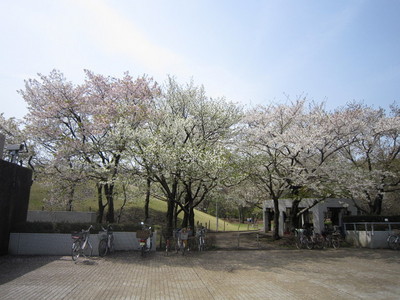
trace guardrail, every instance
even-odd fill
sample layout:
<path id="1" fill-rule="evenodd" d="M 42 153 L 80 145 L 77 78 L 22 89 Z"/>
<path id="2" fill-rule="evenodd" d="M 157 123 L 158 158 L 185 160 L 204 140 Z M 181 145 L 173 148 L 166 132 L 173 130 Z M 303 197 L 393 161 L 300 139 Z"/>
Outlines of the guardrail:
<path id="1" fill-rule="evenodd" d="M 400 229 L 400 222 L 355 222 L 353 223 L 344 223 L 344 229 L 346 236 L 346 241 L 358 247 L 377 248 L 388 248 L 387 241 L 388 235 L 392 233 L 392 231 L 396 229 Z"/>

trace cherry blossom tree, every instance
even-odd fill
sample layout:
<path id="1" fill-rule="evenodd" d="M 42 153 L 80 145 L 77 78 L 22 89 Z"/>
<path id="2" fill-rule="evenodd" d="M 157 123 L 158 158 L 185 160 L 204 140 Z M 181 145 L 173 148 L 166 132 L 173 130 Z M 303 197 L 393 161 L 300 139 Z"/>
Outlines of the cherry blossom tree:
<path id="1" fill-rule="evenodd" d="M 173 78 L 169 78 L 162 97 L 154 102 L 153 119 L 146 124 L 137 137 L 135 146 L 132 151 L 137 162 L 149 175 L 152 181 L 156 182 L 163 192 L 168 203 L 167 222 L 168 232 L 175 226 L 177 212 L 181 209 L 184 213 L 183 227 L 189 225 L 194 226 L 194 209 L 218 183 L 222 176 L 221 174 L 229 161 L 229 150 L 226 144 L 233 132 L 233 126 L 238 121 L 240 112 L 237 106 L 222 99 L 211 99 L 206 97 L 204 88 L 196 86 L 191 82 L 185 85 L 180 85 Z"/>
<path id="2" fill-rule="evenodd" d="M 336 193 L 330 181 L 330 164 L 334 159 L 339 151 L 354 141 L 354 128 L 348 126 L 347 119 L 344 115 L 338 113 L 334 114 L 327 112 L 322 104 L 311 103 L 307 108 L 307 100 L 300 100 L 292 104 L 271 105 L 267 107 L 260 107 L 250 111 L 246 119 L 247 128 L 245 134 L 243 149 L 243 154 L 246 160 L 248 173 L 254 183 L 262 189 L 274 202 L 274 218 L 275 228 L 274 237 L 279 238 L 278 228 L 279 218 L 279 200 L 284 196 L 294 197 L 292 212 L 292 223 L 302 213 L 311 208 L 310 206 L 298 213 L 297 208 L 304 195 L 312 195 L 318 199 L 313 205 Z"/>
<path id="3" fill-rule="evenodd" d="M 127 182 L 132 185 L 135 176 L 140 176 L 140 184 L 145 185 L 147 206 L 151 195 L 156 196 L 161 190 L 168 204 L 167 225 L 169 232 L 176 226 L 177 214 L 183 212 L 183 226 L 194 225 L 194 209 L 204 201 L 216 187 L 230 187 L 245 182 L 251 182 L 266 198 L 274 200 L 274 211 L 278 212 L 279 200 L 286 196 L 294 197 L 291 220 L 294 225 L 298 216 L 311 208 L 297 210 L 303 197 L 312 196 L 316 198 L 314 205 L 328 197 L 339 196 L 355 199 L 361 210 L 379 215 L 386 195 L 399 190 L 399 155 L 400 109 L 394 104 L 389 112 L 354 103 L 331 112 L 326 110 L 324 104 L 311 103 L 303 99 L 287 104 L 274 104 L 250 108 L 244 116 L 240 107 L 223 99 L 212 99 L 206 96 L 204 88 L 191 82 L 184 86 L 171 77 L 162 89 L 150 78 L 143 76 L 135 79 L 127 73 L 121 78 L 106 77 L 86 70 L 86 81 L 78 85 L 68 81 L 61 72 L 54 70 L 48 76 L 40 75 L 38 79 L 28 79 L 20 93 L 27 103 L 29 112 L 25 119 L 25 127 L 22 133 L 15 119 L 7 120 L 0 114 L 0 131 L 6 133 L 7 141 L 19 143 L 27 137 L 31 146 L 32 167 L 41 179 L 57 189 L 53 197 L 64 202 L 71 211 L 78 186 L 90 182 L 96 184 L 100 222 L 107 208 L 106 221 L 114 222 L 114 196 L 119 181 L 125 190 Z M 278 239 L 278 216 L 276 212 L 274 237 Z M 248 193 L 236 193 L 245 199 Z"/>
<path id="4" fill-rule="evenodd" d="M 290 180 L 293 169 L 293 160 L 288 159 L 288 154 L 291 150 L 281 138 L 291 127 L 291 125 L 301 113 L 303 102 L 299 102 L 291 106 L 281 105 L 265 107 L 259 107 L 249 111 L 244 121 L 246 126 L 242 136 L 243 140 L 242 150 L 245 168 L 244 169 L 248 173 L 254 184 L 264 191 L 266 198 L 273 198 L 275 214 L 274 216 L 275 228 L 278 228 L 279 220 L 279 200 L 289 188 L 291 184 Z M 274 233 L 274 238 L 279 239 L 279 234 L 276 229 Z"/>
<path id="5" fill-rule="evenodd" d="M 26 118 L 26 127 L 31 139 L 41 146 L 41 158 L 46 170 L 59 168 L 59 177 L 67 181 L 71 180 L 70 175 L 93 179 L 96 183 L 98 193 L 99 215 L 99 221 L 102 220 L 105 207 L 109 206 L 106 218 L 109 222 L 114 222 L 114 203 L 113 198 L 115 185 L 121 160 L 129 137 L 125 135 L 126 127 L 133 128 L 139 125 L 146 116 L 147 112 L 146 104 L 158 90 L 157 86 L 150 78 L 140 77 L 134 80 L 127 72 L 121 80 L 96 74 L 86 70 L 86 80 L 84 84 L 76 85 L 66 80 L 61 72 L 54 70 L 49 76 L 39 75 L 39 80 L 33 79 L 25 81 L 25 90 L 19 91 L 27 103 L 29 112 Z M 103 192 L 107 201 L 104 205 L 102 198 Z M 77 172 L 68 172 L 69 169 Z M 54 172 L 48 173 L 54 176 Z"/>
<path id="6" fill-rule="evenodd" d="M 342 194 L 354 200 L 359 209 L 366 213 L 379 215 L 382 211 L 382 207 L 385 197 L 390 193 L 396 192 L 400 190 L 400 168 L 399 161 L 400 145 L 399 141 L 400 135 L 400 117 L 399 108 L 394 104 L 388 113 L 383 109 L 374 109 L 359 103 L 353 103 L 342 109 L 347 113 L 352 115 L 352 119 L 349 119 L 349 123 L 357 123 L 358 130 L 355 142 L 342 149 L 341 153 L 343 161 L 340 166 L 336 171 L 337 177 L 337 185 L 342 190 Z"/>

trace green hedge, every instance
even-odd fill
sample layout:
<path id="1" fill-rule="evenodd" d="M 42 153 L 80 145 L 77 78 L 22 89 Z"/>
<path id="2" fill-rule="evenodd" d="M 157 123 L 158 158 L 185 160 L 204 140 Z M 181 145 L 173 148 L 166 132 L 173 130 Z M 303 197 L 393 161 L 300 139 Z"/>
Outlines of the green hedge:
<path id="1" fill-rule="evenodd" d="M 102 226 L 106 228 L 106 224 L 99 224 L 77 223 L 63 223 L 41 222 L 25 222 L 16 224 L 12 227 L 11 232 L 17 233 L 71 233 L 75 231 L 80 231 L 83 229 L 87 229 L 91 225 L 93 225 L 92 233 L 96 233 L 101 230 Z M 111 224 L 113 231 L 122 232 L 122 231 L 131 232 L 135 232 L 141 229 L 141 224 L 127 223 L 125 224 Z"/>
<path id="2" fill-rule="evenodd" d="M 400 216 L 387 216 L 367 215 L 362 215 L 360 216 L 344 216 L 343 218 L 343 222 L 346 223 L 352 223 L 371 222 L 400 222 Z"/>

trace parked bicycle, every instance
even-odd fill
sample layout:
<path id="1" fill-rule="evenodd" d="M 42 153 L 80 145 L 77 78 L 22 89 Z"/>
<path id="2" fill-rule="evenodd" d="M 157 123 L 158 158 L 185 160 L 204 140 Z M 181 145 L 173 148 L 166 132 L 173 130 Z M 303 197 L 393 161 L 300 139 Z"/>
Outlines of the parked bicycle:
<path id="1" fill-rule="evenodd" d="M 108 225 L 106 229 L 102 226 L 102 231 L 99 232 L 99 237 L 100 239 L 98 248 L 99 256 L 103 257 L 109 253 L 113 253 L 114 251 L 114 238 L 111 225 Z"/>
<path id="2" fill-rule="evenodd" d="M 188 248 L 188 244 L 189 232 L 185 229 L 187 228 L 184 228 L 179 231 L 178 240 L 178 244 L 179 248 L 177 249 L 182 253 L 180 254 L 184 255 Z"/>
<path id="3" fill-rule="evenodd" d="M 325 244 L 324 247 L 331 247 L 335 249 L 338 249 L 340 246 L 341 235 L 339 231 L 336 228 L 332 231 L 325 231 L 321 234 L 323 235 Z"/>
<path id="4" fill-rule="evenodd" d="M 295 229 L 295 244 L 298 249 L 302 249 L 306 248 L 308 249 L 312 249 L 311 233 L 310 231 L 306 229 L 301 228 L 299 229 Z"/>
<path id="5" fill-rule="evenodd" d="M 310 237 L 310 241 L 307 245 L 308 247 L 306 248 L 311 249 L 315 249 L 313 248 L 319 249 L 323 249 L 325 246 L 325 239 L 321 234 L 313 232 L 311 236 Z"/>
<path id="6" fill-rule="evenodd" d="M 206 229 L 203 227 L 202 227 L 197 230 L 196 234 L 198 245 L 198 250 L 200 251 L 204 251 L 205 249 L 206 244 L 205 243 L 205 235 Z"/>
<path id="7" fill-rule="evenodd" d="M 397 231 L 390 233 L 387 239 L 387 243 L 389 248 L 395 250 L 399 250 L 400 248 L 400 233 Z"/>
<path id="8" fill-rule="evenodd" d="M 136 235 L 139 240 L 139 243 L 142 257 L 146 256 L 147 253 L 151 251 L 152 245 L 152 238 L 153 234 L 151 230 L 152 228 L 145 225 L 144 222 L 141 222 L 142 228 L 142 230 L 137 231 Z"/>
<path id="9" fill-rule="evenodd" d="M 72 251 L 72 258 L 75 262 L 80 256 L 89 257 L 92 255 L 93 249 L 91 244 L 89 240 L 90 235 L 90 231 L 93 227 L 91 224 L 90 227 L 86 230 L 81 229 L 81 232 L 75 232 L 71 234 L 72 240 L 73 238 Z"/>
<path id="10" fill-rule="evenodd" d="M 165 255 L 168 256 L 170 251 L 171 251 L 171 240 L 168 238 L 166 238 L 165 249 Z"/>

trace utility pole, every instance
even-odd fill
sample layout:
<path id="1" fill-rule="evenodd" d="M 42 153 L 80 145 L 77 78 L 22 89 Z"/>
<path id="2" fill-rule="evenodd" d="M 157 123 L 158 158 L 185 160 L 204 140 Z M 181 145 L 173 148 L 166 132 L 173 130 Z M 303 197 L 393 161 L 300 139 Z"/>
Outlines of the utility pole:
<path id="1" fill-rule="evenodd" d="M 218 199 L 216 199 L 216 232 L 218 232 Z"/>

